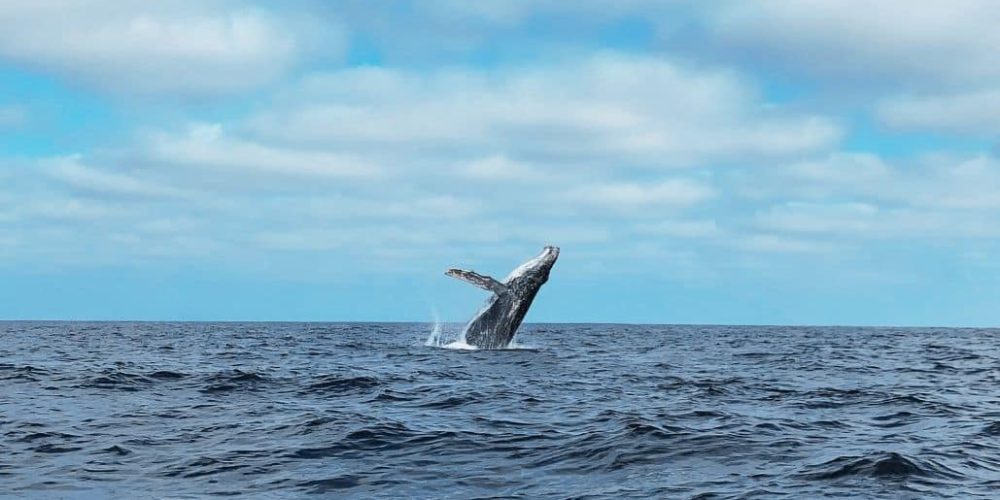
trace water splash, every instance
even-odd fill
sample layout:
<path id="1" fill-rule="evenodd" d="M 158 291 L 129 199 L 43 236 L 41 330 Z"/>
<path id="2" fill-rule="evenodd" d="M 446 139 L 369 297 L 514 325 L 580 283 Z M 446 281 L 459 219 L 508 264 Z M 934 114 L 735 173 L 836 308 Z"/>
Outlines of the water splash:
<path id="1" fill-rule="evenodd" d="M 432 329 L 429 336 L 425 342 L 425 346 L 436 347 L 441 347 L 443 342 L 441 335 L 442 329 L 439 315 L 436 308 L 432 308 L 432 314 L 434 321 Z"/>
<path id="2" fill-rule="evenodd" d="M 478 347 L 470 344 L 466 343 L 464 339 L 459 339 L 447 344 L 441 345 L 439 346 L 445 349 L 462 350 L 478 350 Z"/>
<path id="3" fill-rule="evenodd" d="M 443 333 L 442 323 L 436 318 L 429 336 L 425 343 L 426 346 L 445 349 L 464 350 L 476 350 L 478 348 L 465 342 L 464 338 L 460 338 L 456 340 L 449 341 Z"/>
<path id="4" fill-rule="evenodd" d="M 430 334 L 425 342 L 425 346 L 447 349 L 462 350 L 476 350 L 478 348 L 465 342 L 463 330 L 457 339 L 449 341 L 448 337 L 443 332 L 443 326 L 436 308 L 432 308 L 433 324 Z"/>

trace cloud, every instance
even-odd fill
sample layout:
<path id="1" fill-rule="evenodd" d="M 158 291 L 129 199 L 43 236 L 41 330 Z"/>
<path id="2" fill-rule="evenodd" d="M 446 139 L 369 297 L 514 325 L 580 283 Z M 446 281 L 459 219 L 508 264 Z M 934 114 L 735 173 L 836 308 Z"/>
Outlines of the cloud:
<path id="1" fill-rule="evenodd" d="M 1000 207 L 1000 169 L 990 156 L 883 157 L 873 151 L 838 151 L 849 123 L 810 103 L 774 103 L 747 75 L 673 56 L 599 51 L 594 47 L 498 64 L 379 67 L 298 66 L 307 34 L 290 15 L 245 8 L 242 1 L 196 4 L 179 1 L 151 6 L 97 2 L 89 14 L 68 3 L 72 19 L 31 20 L 41 33 L 66 28 L 67 38 L 50 40 L 24 30 L 0 34 L 0 56 L 116 92 L 127 86 L 145 94 L 226 95 L 266 86 L 237 110 L 183 110 L 169 117 L 149 117 L 141 130 L 105 148 L 52 156 L 0 175 L 20 187 L 0 202 L 0 224 L 18 234 L 18 249 L 76 241 L 91 254 L 166 258 L 174 246 L 180 254 L 243 256 L 324 255 L 420 260 L 476 250 L 495 256 L 516 247 L 561 242 L 582 253 L 610 255 L 607 241 L 626 241 L 633 254 L 659 258 L 683 244 L 687 252 L 820 253 L 842 249 L 861 239 L 989 238 L 994 233 L 985 224 Z M 908 98 L 885 99 L 878 116 L 895 127 L 970 130 L 991 125 L 987 110 L 992 93 L 954 93 L 955 101 L 943 101 L 936 90 L 917 90 Z M 461 12 L 420 3 L 420 16 L 458 16 L 503 32 L 563 6 L 463 5 Z M 806 44 L 829 44 L 821 32 L 845 28 L 840 18 L 822 19 L 796 9 L 798 26 L 815 26 L 820 33 L 790 33 L 780 27 L 747 44 L 760 51 L 795 51 L 769 44 L 803 36 Z M 731 32 L 713 34 L 726 43 L 771 27 L 768 20 L 740 18 L 743 7 L 727 4 L 721 15 L 705 14 L 714 27 L 740 21 Z M 0 7 L 0 23 L 8 22 L 50 7 L 23 3 Z M 657 8 L 636 1 L 610 17 Z M 905 67 L 886 70 L 903 81 L 918 77 Z M 871 60 L 859 56 L 855 61 L 873 65 L 887 48 L 875 47 Z M 580 12 L 594 26 L 607 26 L 598 14 Z M 977 81 L 970 72 L 937 83 Z M 853 40 L 823 50 L 856 51 Z M 374 263 L 356 258 L 359 273 Z M 27 47 L 22 54 L 9 49 L 14 41 Z M 97 15 L 114 4 L 113 15 Z M 856 28 L 868 37 L 866 21 Z M 893 33 L 888 40 L 910 39 Z"/>
<path id="2" fill-rule="evenodd" d="M 757 202 L 779 199 L 806 200 L 853 199 L 892 189 L 896 180 L 893 166 L 876 154 L 850 151 L 836 151 L 796 161 L 766 165 L 752 165 L 724 172 L 718 177 L 722 182 L 721 190 L 735 196 Z"/>
<path id="3" fill-rule="evenodd" d="M 308 228 L 293 230 L 264 231 L 254 235 L 253 240 L 267 249 L 301 251 L 326 251 L 341 248 L 375 247 L 402 245 L 425 245 L 433 243 L 433 237 L 425 231 L 414 231 L 398 226 L 381 228 L 377 231 L 360 232 L 356 230 L 345 230 L 341 228 Z"/>
<path id="4" fill-rule="evenodd" d="M 753 179 L 759 185 L 743 186 L 742 195 L 755 202 L 764 204 L 743 228 L 747 231 L 762 230 L 778 236 L 835 238 L 827 243 L 832 246 L 851 241 L 878 240 L 905 240 L 929 243 L 944 241 L 951 242 L 1000 237 L 1000 227 L 992 223 L 1000 214 L 1000 161 L 988 155 L 956 156 L 933 156 L 887 162 L 872 155 L 835 154 L 829 158 L 778 168 L 766 175 Z M 738 182 L 747 182 L 751 177 L 741 177 Z M 721 184 L 720 189 L 725 189 L 731 180 Z"/>
<path id="5" fill-rule="evenodd" d="M 562 199 L 570 200 L 583 205 L 589 205 L 599 208 L 608 208 L 618 210 L 646 210 L 658 208 L 681 208 L 691 206 L 707 200 L 715 195 L 715 191 L 707 184 L 689 179 L 677 178 L 643 184 L 631 182 L 606 183 L 582 186 L 558 196 Z"/>
<path id="6" fill-rule="evenodd" d="M 125 94 L 168 93 L 187 95 L 217 95 L 254 88 L 275 81 L 295 64 L 303 43 L 288 19 L 282 19 L 261 10 L 230 2 L 209 2 L 175 1 L 153 3 L 110 0 L 83 2 L 60 0 L 48 2 L 13 0 L 0 3 L 0 58 L 41 70 L 67 76 L 93 86 Z M 328 42 L 335 52 L 338 44 L 334 35 Z M 304 26 L 294 26 L 302 33 Z"/>
<path id="7" fill-rule="evenodd" d="M 730 72 L 692 67 L 655 57 L 606 53 L 549 67 L 533 64 L 503 69 L 437 69 L 426 72 L 381 68 L 356 68 L 310 75 L 286 85 L 243 117 L 149 130 L 107 152 L 50 158 L 16 174 L 35 191 L 18 195 L 20 205 L 30 197 L 48 202 L 16 213 L 21 228 L 85 219 L 104 236 L 59 226 L 108 254 L 166 256 L 173 244 L 185 254 L 254 255 L 337 252 L 355 256 L 361 247 L 382 259 L 423 259 L 469 249 L 500 253 L 507 245 L 570 244 L 582 251 L 597 251 L 605 242 L 627 240 L 658 255 L 671 240 L 697 241 L 700 248 L 809 253 L 832 249 L 838 242 L 821 241 L 827 234 L 863 230 L 816 208 L 811 214 L 781 212 L 771 206 L 802 211 L 801 201 L 868 204 L 901 204 L 898 192 L 908 188 L 911 199 L 948 198 L 923 186 L 901 184 L 897 167 L 871 153 L 835 153 L 842 130 L 834 120 L 769 103 L 746 80 Z M 22 229 L 22 243 L 48 244 L 55 241 Z M 821 219 L 813 231 L 803 231 L 806 215 Z M 749 217 L 732 207 L 750 199 Z M 747 175 L 741 179 L 726 174 L 731 170 Z"/>
<path id="8" fill-rule="evenodd" d="M 465 155 L 474 158 L 496 155 L 514 161 L 581 166 L 667 168 L 725 160 L 797 156 L 834 146 L 842 134 L 837 124 L 821 116 L 797 114 L 766 103 L 747 82 L 728 72 L 690 69 L 662 59 L 607 53 L 577 62 L 565 62 L 553 67 L 528 66 L 503 70 L 437 70 L 426 74 L 381 68 L 359 68 L 308 77 L 273 109 L 258 114 L 248 125 L 262 138 L 300 144 L 318 144 L 356 149 L 383 150 L 390 146 L 403 154 Z"/>
<path id="9" fill-rule="evenodd" d="M 757 214 L 755 224 L 761 229 L 777 234 L 832 238 L 831 247 L 838 238 L 840 243 L 849 242 L 856 244 L 866 241 L 877 240 L 887 241 L 896 240 L 931 242 L 942 240 L 950 243 L 981 239 L 992 239 L 1000 237 L 1000 228 L 989 222 L 989 218 L 998 215 L 952 209 L 911 207 L 885 209 L 864 203 L 822 204 L 792 202 L 770 208 Z"/>
<path id="10" fill-rule="evenodd" d="M 938 95 L 901 97 L 888 99 L 877 106 L 877 115 L 883 123 L 896 129 L 953 133 L 984 137 L 994 139 L 1000 136 L 1000 80 L 998 86 L 992 89 Z"/>
<path id="11" fill-rule="evenodd" d="M 476 159 L 459 166 L 457 170 L 458 175 L 475 181 L 486 182 L 509 182 L 526 183 L 551 182 L 555 180 L 552 176 L 540 171 L 537 167 L 531 166 L 525 163 L 511 160 L 500 154 L 488 157 Z"/>
<path id="12" fill-rule="evenodd" d="M 860 8 L 844 8 L 844 3 L 836 0 L 814 0 L 791 2 L 772 0 L 732 1 L 706 14 L 712 37 L 731 50 L 758 54 L 765 58 L 775 58 L 794 68 L 820 75 L 848 75 L 858 80 L 889 80 L 897 91 L 901 83 L 914 88 L 932 88 L 947 85 L 995 82 L 1000 78 L 1000 65 L 996 64 L 996 49 L 1000 44 L 1000 12 L 992 0 L 933 0 L 920 2 L 919 9 L 907 0 L 885 0 Z"/>
<path id="13" fill-rule="evenodd" d="M 92 193 L 96 196 L 109 197 L 133 197 L 146 199 L 160 197 L 184 197 L 192 195 L 176 188 L 147 182 L 126 174 L 109 172 L 83 164 L 80 155 L 45 159 L 38 161 L 42 171 L 46 173 L 49 177 L 78 191 Z"/>
<path id="14" fill-rule="evenodd" d="M 834 247 L 828 244 L 790 237 L 772 234 L 750 234 L 750 235 L 734 238 L 731 243 L 737 248 L 754 252 L 771 253 L 821 253 L 833 251 Z"/>
<path id="15" fill-rule="evenodd" d="M 823 204 L 791 202 L 784 205 L 775 207 L 757 215 L 757 223 L 764 228 L 774 231 L 797 233 L 828 233 L 851 234 L 866 233 L 872 229 L 872 219 L 878 216 L 879 208 L 871 204 L 857 203 Z"/>
<path id="16" fill-rule="evenodd" d="M 947 157 L 929 159 L 915 175 L 908 172 L 900 176 L 905 190 L 896 194 L 898 198 L 910 200 L 921 205 L 957 209 L 1000 209 L 1000 159 L 983 154 L 962 158 Z"/>
<path id="17" fill-rule="evenodd" d="M 334 3 L 315 2 L 314 14 L 325 19 L 335 19 L 351 28 L 382 64 L 407 67 L 505 62 L 546 57 L 577 57 L 591 53 L 595 46 L 604 46 L 610 28 L 616 28 L 619 22 L 627 23 L 621 31 L 631 31 L 625 36 L 644 41 L 653 32 L 645 27 L 654 20 L 663 29 L 674 26 L 687 26 L 691 17 L 684 13 L 690 9 L 682 1 L 622 0 L 610 4 L 601 0 L 580 0 L 570 3 L 552 0 L 476 2 L 457 0 L 401 0 L 385 5 L 363 0 L 345 0 Z M 558 29 L 538 29 L 539 26 L 558 26 Z"/>
<path id="18" fill-rule="evenodd" d="M 42 199 L 29 201 L 18 206 L 14 213 L 26 219 L 36 217 L 44 219 L 62 221 L 90 221 L 104 219 L 121 215 L 112 205 L 101 201 L 74 199 Z"/>
<path id="19" fill-rule="evenodd" d="M 1000 35 L 1000 11 L 992 0 L 933 0 L 920 2 L 918 9 L 908 0 L 883 0 L 863 8 L 846 8 L 837 0 L 814 0 L 787 2 L 772 0 L 728 1 L 720 8 L 704 12 L 708 41 L 741 65 L 779 67 L 799 76 L 812 76 L 837 106 L 861 104 L 863 113 L 873 113 L 877 120 L 894 131 L 915 131 L 954 134 L 994 140 L 1000 125 L 1000 65 L 996 64 Z M 871 95 L 859 97 L 858 88 L 866 89 Z"/>
<path id="20" fill-rule="evenodd" d="M 634 228 L 638 234 L 658 237 L 681 238 L 708 238 L 722 235 L 722 232 L 717 225 L 715 220 L 666 220 L 661 222 L 637 224 Z"/>
<path id="21" fill-rule="evenodd" d="M 383 188 L 384 196 L 374 196 L 363 193 L 343 194 L 328 193 L 312 196 L 298 196 L 291 199 L 276 198 L 273 207 L 269 207 L 281 218 L 288 220 L 322 224 L 331 222 L 360 221 L 364 223 L 372 221 L 391 221 L 403 223 L 434 221 L 451 221 L 457 219 L 469 219 L 482 213 L 483 207 L 475 199 L 466 199 L 448 195 L 431 195 L 400 190 L 390 194 Z"/>
<path id="22" fill-rule="evenodd" d="M 227 136 L 220 124 L 192 124 L 184 134 L 157 133 L 150 135 L 142 153 L 147 159 L 170 164 L 178 164 L 205 169 L 216 169 L 237 174 L 251 174 L 256 173 L 282 177 L 342 179 L 373 179 L 382 176 L 382 168 L 370 160 L 357 156 L 305 149 L 277 148 L 246 140 Z"/>

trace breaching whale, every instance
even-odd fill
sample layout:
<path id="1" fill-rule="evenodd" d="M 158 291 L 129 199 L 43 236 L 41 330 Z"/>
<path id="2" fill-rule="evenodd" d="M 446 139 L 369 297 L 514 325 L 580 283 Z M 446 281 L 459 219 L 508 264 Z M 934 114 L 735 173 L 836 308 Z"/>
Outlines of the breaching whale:
<path id="1" fill-rule="evenodd" d="M 546 246 L 538 256 L 524 263 L 512 271 L 503 282 L 471 271 L 450 268 L 445 274 L 468 282 L 493 293 L 481 311 L 468 323 L 463 331 L 465 342 L 481 349 L 497 349 L 509 346 L 540 288 L 548 279 L 551 269 L 559 255 L 559 247 Z"/>

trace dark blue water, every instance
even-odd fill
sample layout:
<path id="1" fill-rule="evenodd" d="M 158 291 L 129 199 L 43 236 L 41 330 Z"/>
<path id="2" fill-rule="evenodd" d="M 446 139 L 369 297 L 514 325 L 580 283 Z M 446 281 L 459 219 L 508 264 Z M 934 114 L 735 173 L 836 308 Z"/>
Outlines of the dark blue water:
<path id="1" fill-rule="evenodd" d="M 12 498 L 197 498 L 216 495 L 268 498 L 335 497 L 707 498 L 844 497 L 881 498 L 996 498 L 1000 489 L 1000 330 L 936 329 L 573 325 L 526 325 L 518 340 L 534 349 L 474 352 L 425 347 L 430 324 L 60 323 L 0 322 L 0 495 Z"/>

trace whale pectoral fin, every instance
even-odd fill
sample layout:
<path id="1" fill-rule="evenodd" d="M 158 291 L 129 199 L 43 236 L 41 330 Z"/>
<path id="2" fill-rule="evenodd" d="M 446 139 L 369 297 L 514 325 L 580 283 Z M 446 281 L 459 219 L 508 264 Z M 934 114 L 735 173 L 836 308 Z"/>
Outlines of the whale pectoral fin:
<path id="1" fill-rule="evenodd" d="M 484 276 L 472 271 L 457 269 L 450 269 L 444 274 L 462 280 L 489 291 L 491 291 L 499 295 L 507 292 L 507 288 L 504 284 L 489 276 Z"/>

